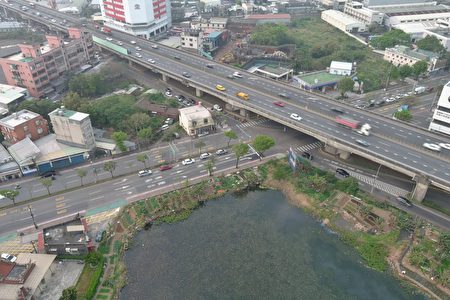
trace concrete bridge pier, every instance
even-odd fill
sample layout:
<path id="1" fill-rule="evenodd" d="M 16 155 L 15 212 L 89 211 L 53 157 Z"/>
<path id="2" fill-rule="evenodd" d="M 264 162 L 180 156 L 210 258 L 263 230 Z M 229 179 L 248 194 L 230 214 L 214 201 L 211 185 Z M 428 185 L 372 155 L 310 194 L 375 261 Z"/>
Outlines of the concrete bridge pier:
<path id="1" fill-rule="evenodd" d="M 133 65 L 133 61 L 129 60 L 128 59 L 128 63 L 131 68 Z"/>
<path id="2" fill-rule="evenodd" d="M 339 149 L 333 146 L 326 144 L 324 148 L 325 152 L 326 152 L 333 155 L 340 155 L 338 156 L 342 159 L 347 159 L 350 157 L 351 153 L 351 152 L 344 150 Z"/>
<path id="3" fill-rule="evenodd" d="M 338 149 L 335 147 L 331 146 L 327 144 L 326 144 L 324 148 L 324 151 L 330 154 L 334 155 L 338 154 Z"/>
<path id="4" fill-rule="evenodd" d="M 338 149 L 339 156 L 341 159 L 345 159 L 344 160 L 349 158 L 351 154 L 349 151 L 339 150 Z"/>
<path id="5" fill-rule="evenodd" d="M 197 97 L 202 97 L 203 95 L 203 91 L 198 88 L 195 88 L 196 96 Z"/>
<path id="6" fill-rule="evenodd" d="M 418 202 L 422 202 L 426 195 L 430 182 L 427 177 L 426 177 L 422 175 L 416 175 L 413 180 L 417 183 L 416 184 L 412 194 L 412 199 L 418 201 Z"/>
<path id="7" fill-rule="evenodd" d="M 164 74 L 162 74 L 162 78 L 163 82 L 167 82 L 168 80 L 168 76 Z"/>
<path id="8" fill-rule="evenodd" d="M 240 116 L 241 116 L 245 118 L 249 118 L 249 113 L 246 109 L 242 108 L 240 108 L 239 112 Z"/>

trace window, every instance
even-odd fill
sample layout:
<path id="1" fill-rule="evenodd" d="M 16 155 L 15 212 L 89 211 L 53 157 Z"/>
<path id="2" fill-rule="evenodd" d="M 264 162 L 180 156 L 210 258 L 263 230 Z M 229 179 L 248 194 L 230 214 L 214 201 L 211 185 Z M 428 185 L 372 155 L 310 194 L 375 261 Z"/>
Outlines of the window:
<path id="1" fill-rule="evenodd" d="M 37 131 L 38 134 L 42 134 L 43 133 L 43 129 L 42 128 L 38 128 Z"/>
<path id="2" fill-rule="evenodd" d="M 36 120 L 35 123 L 37 125 L 41 125 L 41 120 Z"/>
<path id="3" fill-rule="evenodd" d="M 28 131 L 28 126 L 24 126 L 23 129 L 24 131 Z"/>
<path id="4" fill-rule="evenodd" d="M 194 126 L 194 128 L 197 124 L 197 122 L 196 121 L 192 121 L 192 126 Z"/>
<path id="5" fill-rule="evenodd" d="M 208 119 L 206 118 L 204 118 L 203 122 L 204 120 L 204 124 L 208 124 Z"/>
<path id="6" fill-rule="evenodd" d="M 134 8 L 137 10 L 141 9 L 140 8 L 140 5 L 139 4 L 135 4 Z"/>

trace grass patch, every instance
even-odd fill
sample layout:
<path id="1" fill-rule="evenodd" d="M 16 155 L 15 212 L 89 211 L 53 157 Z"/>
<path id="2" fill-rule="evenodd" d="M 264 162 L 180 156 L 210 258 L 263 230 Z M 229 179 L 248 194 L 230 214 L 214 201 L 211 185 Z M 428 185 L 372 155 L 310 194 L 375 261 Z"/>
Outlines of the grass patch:
<path id="1" fill-rule="evenodd" d="M 103 271 L 104 257 L 102 256 L 97 266 L 93 267 L 86 263 L 76 285 L 76 288 L 79 299 L 86 299 L 88 300 L 93 299 Z"/>
<path id="2" fill-rule="evenodd" d="M 426 200 L 426 199 L 422 201 L 422 204 L 426 206 L 441 212 L 449 216 L 450 216 L 450 209 L 445 208 L 429 200 Z"/>
<path id="3" fill-rule="evenodd" d="M 109 295 L 97 295 L 96 299 L 109 299 L 110 298 Z"/>
<path id="4" fill-rule="evenodd" d="M 158 219 L 158 222 L 161 223 L 172 223 L 181 221 L 185 220 L 190 216 L 191 212 L 191 210 L 187 209 L 176 213 L 164 216 Z"/>
<path id="5" fill-rule="evenodd" d="M 110 291 L 110 289 L 108 288 L 101 288 L 99 291 L 99 293 L 109 293 Z"/>

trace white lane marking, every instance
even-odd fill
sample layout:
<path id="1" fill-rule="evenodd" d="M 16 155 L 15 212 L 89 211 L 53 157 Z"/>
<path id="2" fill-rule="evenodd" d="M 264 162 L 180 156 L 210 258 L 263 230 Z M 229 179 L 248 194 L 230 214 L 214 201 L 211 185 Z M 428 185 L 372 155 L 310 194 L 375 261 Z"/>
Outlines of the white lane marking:
<path id="1" fill-rule="evenodd" d="M 125 182 L 129 179 L 125 178 L 120 181 L 113 183 L 113 185 L 117 185 Z"/>
<path id="2" fill-rule="evenodd" d="M 163 176 L 159 176 L 154 179 L 157 180 L 164 178 L 163 177 Z"/>
<path id="3" fill-rule="evenodd" d="M 103 192 L 102 190 L 98 190 L 88 193 L 88 195 L 91 195 Z"/>
<path id="4" fill-rule="evenodd" d="M 145 184 L 146 183 L 153 181 L 153 179 L 149 179 L 145 180 Z"/>
<path id="5" fill-rule="evenodd" d="M 147 188 L 151 188 L 155 186 L 155 184 L 150 184 L 152 185 L 148 185 Z"/>
<path id="6" fill-rule="evenodd" d="M 115 189 L 116 191 L 121 190 L 122 190 L 126 189 L 130 187 L 129 185 L 125 185 L 127 186 L 123 186 Z"/>
<path id="7" fill-rule="evenodd" d="M 167 182 L 164 181 L 160 181 L 162 182 L 158 182 L 157 185 L 159 185 L 159 186 L 164 184 Z"/>
<path id="8" fill-rule="evenodd" d="M 93 201 L 98 200 L 104 198 L 104 196 L 100 196 L 93 198 L 89 199 L 89 201 Z"/>

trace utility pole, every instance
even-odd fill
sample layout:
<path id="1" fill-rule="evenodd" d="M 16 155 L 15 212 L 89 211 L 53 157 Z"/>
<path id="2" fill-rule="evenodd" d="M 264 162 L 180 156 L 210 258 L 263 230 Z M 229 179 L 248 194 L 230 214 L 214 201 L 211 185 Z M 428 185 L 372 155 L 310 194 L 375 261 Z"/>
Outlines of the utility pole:
<path id="1" fill-rule="evenodd" d="M 32 213 L 31 205 L 28 205 L 28 210 L 29 208 L 30 215 L 32 219 L 35 229 L 38 229 L 38 226 L 35 221 L 33 211 Z"/>
<path id="2" fill-rule="evenodd" d="M 373 193 L 374 189 L 374 185 L 378 177 L 380 170 L 382 166 L 381 164 L 380 164 L 377 171 L 376 175 L 372 183 L 371 191 L 371 195 Z"/>

